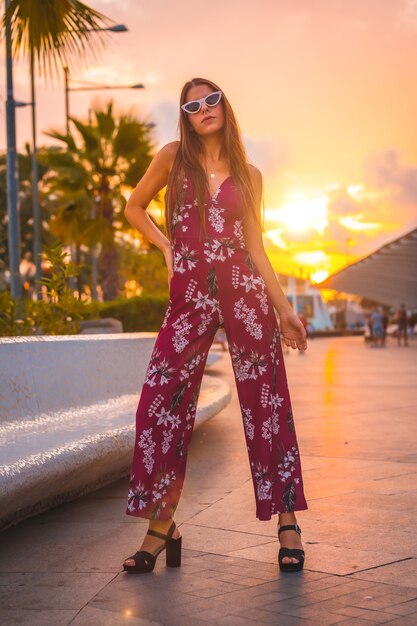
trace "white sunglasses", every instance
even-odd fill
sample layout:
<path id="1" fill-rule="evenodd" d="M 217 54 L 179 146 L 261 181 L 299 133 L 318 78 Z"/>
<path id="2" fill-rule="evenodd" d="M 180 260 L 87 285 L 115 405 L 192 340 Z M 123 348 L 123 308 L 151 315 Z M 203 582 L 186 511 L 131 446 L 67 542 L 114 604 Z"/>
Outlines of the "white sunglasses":
<path id="1" fill-rule="evenodd" d="M 181 107 L 185 112 L 191 114 L 195 114 L 199 112 L 201 108 L 203 103 L 210 107 L 216 106 L 219 102 L 222 96 L 222 91 L 216 91 L 209 94 L 203 98 L 198 100 L 193 100 L 183 104 Z"/>

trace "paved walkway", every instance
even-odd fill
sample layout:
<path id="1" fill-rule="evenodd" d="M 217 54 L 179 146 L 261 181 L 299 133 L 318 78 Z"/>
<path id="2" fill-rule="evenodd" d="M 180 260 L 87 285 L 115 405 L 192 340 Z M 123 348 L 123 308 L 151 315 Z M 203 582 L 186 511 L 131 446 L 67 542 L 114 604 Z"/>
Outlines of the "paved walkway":
<path id="1" fill-rule="evenodd" d="M 357 626 L 386 623 L 404 626 L 417 624 L 417 557 L 415 522 L 417 510 L 416 391 L 417 339 L 407 349 L 390 340 L 387 349 L 369 349 L 360 337 L 311 340 L 304 356 L 292 350 L 285 358 L 303 466 L 308 510 L 297 513 L 306 551 L 305 571 L 295 574 L 280 574 L 277 565 L 276 516 L 268 522 L 257 521 L 242 423 L 228 353 L 211 370 L 230 381 L 234 389 L 232 401 L 224 410 L 196 431 L 190 449 L 184 492 L 176 516 L 183 535 L 183 563 L 180 569 L 167 569 L 161 556 L 152 574 L 130 576 L 121 572 L 121 561 L 138 547 L 148 522 L 124 516 L 127 479 L 19 524 L 0 535 L 0 621 L 2 625 L 83 626 L 153 625 L 184 626 L 275 624 L 282 626 L 344 624 Z"/>

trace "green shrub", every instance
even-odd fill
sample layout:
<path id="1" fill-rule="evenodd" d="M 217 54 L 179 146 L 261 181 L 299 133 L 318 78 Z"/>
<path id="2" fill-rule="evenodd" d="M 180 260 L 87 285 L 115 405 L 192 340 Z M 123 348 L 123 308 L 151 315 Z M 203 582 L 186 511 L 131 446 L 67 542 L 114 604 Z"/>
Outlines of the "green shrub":
<path id="1" fill-rule="evenodd" d="M 144 294 L 139 297 L 135 297 L 128 299 L 120 299 L 109 302 L 105 302 L 100 305 L 100 318 L 110 317 L 122 321 L 124 332 L 155 332 L 159 331 L 161 325 L 168 306 L 169 299 L 168 295 L 162 294 Z"/>
<path id="2" fill-rule="evenodd" d="M 19 302 L 6 291 L 0 293 L 0 336 L 49 335 L 76 334 L 79 330 L 78 320 L 90 317 L 94 312 L 94 307 L 86 305 L 84 301 L 76 297 L 69 286 L 69 279 L 76 274 L 72 263 L 66 260 L 68 255 L 61 244 L 57 244 L 45 250 L 44 255 L 49 262 L 49 276 L 42 278 L 39 282 L 46 287 L 46 299 L 37 301 L 27 299 Z"/>

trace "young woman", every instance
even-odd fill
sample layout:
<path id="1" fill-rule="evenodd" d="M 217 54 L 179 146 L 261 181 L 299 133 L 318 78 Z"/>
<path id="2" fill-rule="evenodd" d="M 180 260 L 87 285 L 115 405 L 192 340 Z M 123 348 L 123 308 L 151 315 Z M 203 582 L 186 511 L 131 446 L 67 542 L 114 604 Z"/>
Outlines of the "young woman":
<path id="1" fill-rule="evenodd" d="M 128 221 L 163 252 L 168 270 L 169 304 L 150 359 L 136 412 L 136 439 L 126 514 L 149 519 L 149 529 L 139 550 L 124 562 L 124 570 L 135 573 L 152 571 L 158 554 L 165 549 L 167 566 L 180 566 L 182 537 L 172 518 L 178 504 L 184 480 L 188 447 L 192 434 L 200 387 L 207 355 L 217 330 L 223 327 L 227 337 L 243 421 L 256 502 L 256 517 L 268 521 L 274 513 L 279 515 L 279 565 L 282 570 L 293 571 L 303 568 L 304 554 L 294 511 L 306 509 L 298 447 L 282 352 L 280 333 L 287 347 L 302 350 L 307 348 L 305 328 L 293 310 L 281 288 L 263 246 L 260 210 L 262 195 L 262 176 L 258 169 L 248 163 L 238 125 L 229 101 L 219 86 L 207 79 L 195 78 L 184 85 L 180 98 L 180 140 L 165 145 L 157 154 L 130 197 L 125 210 Z M 168 238 L 157 228 L 146 213 L 146 208 L 155 195 L 167 185 L 165 212 Z M 279 316 L 279 330 L 275 309 Z"/>

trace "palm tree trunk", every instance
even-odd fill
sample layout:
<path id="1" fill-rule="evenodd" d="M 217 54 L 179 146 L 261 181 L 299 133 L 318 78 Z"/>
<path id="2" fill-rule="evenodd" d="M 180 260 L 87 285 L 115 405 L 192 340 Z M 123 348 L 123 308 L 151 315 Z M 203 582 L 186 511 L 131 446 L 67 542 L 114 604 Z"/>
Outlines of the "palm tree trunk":
<path id="1" fill-rule="evenodd" d="M 116 245 L 115 245 L 114 238 L 111 242 L 103 245 L 100 257 L 101 281 L 104 300 L 112 300 L 118 297 L 118 262 Z M 104 201 L 102 207 L 103 215 L 113 229 L 112 221 L 113 219 L 113 207 L 111 199 L 107 197 Z"/>
<path id="2" fill-rule="evenodd" d="M 75 244 L 75 265 L 77 273 L 76 280 L 76 288 L 80 295 L 82 292 L 82 279 L 80 274 L 80 270 L 81 254 L 80 244 L 76 243 L 78 244 Z"/>

